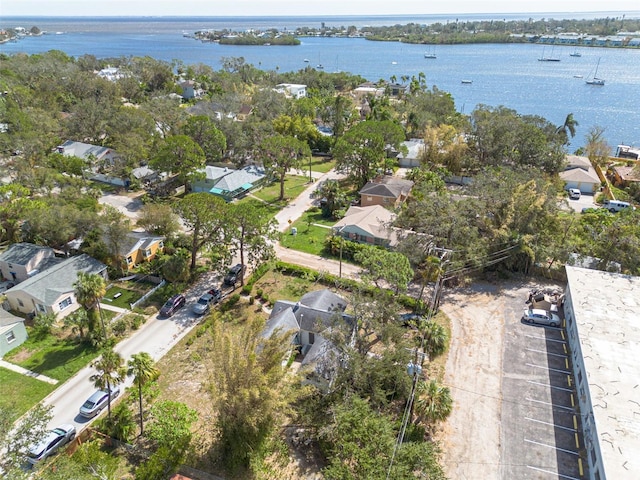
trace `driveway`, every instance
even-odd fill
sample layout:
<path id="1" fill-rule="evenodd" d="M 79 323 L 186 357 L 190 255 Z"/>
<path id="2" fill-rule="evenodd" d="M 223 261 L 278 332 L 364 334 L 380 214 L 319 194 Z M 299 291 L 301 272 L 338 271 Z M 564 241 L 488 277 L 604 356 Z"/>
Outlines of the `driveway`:
<path id="1" fill-rule="evenodd" d="M 570 208 L 579 213 L 581 212 L 583 208 L 599 208 L 594 202 L 595 196 L 592 194 L 588 194 L 582 193 L 579 199 L 571 199 L 567 197 L 567 201 Z"/>
<path id="2" fill-rule="evenodd" d="M 99 203 L 113 206 L 114 207 L 129 218 L 135 220 L 138 218 L 139 212 L 143 205 L 140 197 L 145 193 L 141 192 L 136 192 L 124 195 L 108 193 L 97 199 Z"/>

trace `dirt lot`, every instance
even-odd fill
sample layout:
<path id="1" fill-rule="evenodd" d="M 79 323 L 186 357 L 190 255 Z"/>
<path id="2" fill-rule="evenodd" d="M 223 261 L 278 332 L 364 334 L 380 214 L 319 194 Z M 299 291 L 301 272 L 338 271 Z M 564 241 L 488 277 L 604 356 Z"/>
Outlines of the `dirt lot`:
<path id="1" fill-rule="evenodd" d="M 513 305 L 523 305 L 531 288 L 540 287 L 540 283 L 533 283 L 523 280 L 499 282 L 501 284 L 477 283 L 468 288 L 451 291 L 445 295 L 441 308 L 451 321 L 451 346 L 446 365 L 445 383 L 450 387 L 454 403 L 454 409 L 438 436 L 442 444 L 444 469 L 450 479 L 501 479 L 501 420 L 504 329 L 506 315 L 514 315 Z"/>

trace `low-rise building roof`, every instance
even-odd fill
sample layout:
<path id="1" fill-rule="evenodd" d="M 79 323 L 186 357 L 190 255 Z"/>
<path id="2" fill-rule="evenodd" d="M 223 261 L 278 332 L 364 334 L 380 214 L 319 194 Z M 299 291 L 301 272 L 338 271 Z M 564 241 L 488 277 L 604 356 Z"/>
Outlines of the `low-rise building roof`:
<path id="1" fill-rule="evenodd" d="M 618 480 L 635 480 L 640 469 L 640 399 L 638 389 L 640 374 L 640 363 L 636 360 L 640 347 L 640 323 L 638 319 L 640 308 L 640 277 L 567 266 L 566 271 L 583 362 L 588 380 L 589 391 L 606 477 Z"/>
<path id="2" fill-rule="evenodd" d="M 45 250 L 53 252 L 52 248 L 45 246 L 41 246 L 24 242 L 11 244 L 0 256 L 0 261 L 18 265 L 26 265 L 39 251 Z"/>
<path id="3" fill-rule="evenodd" d="M 364 185 L 360 191 L 360 195 L 370 195 L 393 198 L 396 199 L 402 196 L 408 196 L 414 184 L 414 182 L 410 180 L 404 179 L 389 175 L 384 175 L 375 178 Z"/>

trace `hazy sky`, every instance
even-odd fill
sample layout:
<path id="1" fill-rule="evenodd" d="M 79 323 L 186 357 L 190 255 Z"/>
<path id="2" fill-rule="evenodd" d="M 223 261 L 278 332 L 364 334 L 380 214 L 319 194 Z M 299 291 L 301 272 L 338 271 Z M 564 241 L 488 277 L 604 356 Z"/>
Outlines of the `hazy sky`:
<path id="1" fill-rule="evenodd" d="M 420 14 L 464 13 L 573 12 L 622 11 L 640 11 L 640 0 L 614 0 L 610 1 L 594 0 L 545 0 L 529 1 L 507 0 L 452 0 L 436 2 L 425 0 L 402 0 L 398 1 L 380 0 L 233 0 L 229 1 L 219 0 L 0 0 L 0 16 L 185 16 L 289 16 L 312 15 L 389 15 Z"/>

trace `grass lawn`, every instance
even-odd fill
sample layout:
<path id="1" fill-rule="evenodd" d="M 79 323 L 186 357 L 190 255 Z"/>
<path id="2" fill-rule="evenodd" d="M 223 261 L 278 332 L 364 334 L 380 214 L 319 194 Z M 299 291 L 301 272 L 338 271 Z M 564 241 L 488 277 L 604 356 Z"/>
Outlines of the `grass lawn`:
<path id="1" fill-rule="evenodd" d="M 56 386 L 23 375 L 0 367 L 0 385 L 2 385 L 2 395 L 0 395 L 0 406 L 7 408 L 16 416 L 10 420 L 15 420 L 40 401 L 56 388 Z"/>
<path id="2" fill-rule="evenodd" d="M 294 222 L 288 230 L 281 236 L 280 241 L 282 246 L 296 250 L 320 256 L 323 252 L 325 239 L 331 235 L 331 228 L 325 228 L 333 225 L 335 221 L 323 218 L 320 211 L 306 211 L 301 218 Z M 297 234 L 292 236 L 291 231 L 293 227 L 297 228 Z M 318 224 L 326 226 L 324 227 L 316 226 L 312 224 Z"/>
<path id="3" fill-rule="evenodd" d="M 287 175 L 285 178 L 284 189 L 285 187 L 285 199 L 291 199 L 296 198 L 308 185 L 308 178 L 299 176 Z M 267 203 L 272 204 L 279 202 L 278 198 L 280 193 L 280 183 L 276 181 L 266 185 L 255 191 L 251 192 L 254 196 L 262 200 Z"/>
<path id="4" fill-rule="evenodd" d="M 5 356 L 6 360 L 36 372 L 61 381 L 67 380 L 99 355 L 99 351 L 85 343 L 78 343 L 67 338 L 58 337 L 53 333 L 40 338 L 30 336 L 25 343 Z M 104 311 L 106 321 L 112 317 L 112 312 Z"/>
<path id="5" fill-rule="evenodd" d="M 327 173 L 330 170 L 335 167 L 335 161 L 333 158 L 323 157 L 312 157 L 311 167 L 312 171 L 323 173 Z"/>
<path id="6" fill-rule="evenodd" d="M 144 293 L 127 289 L 117 285 L 115 285 L 108 289 L 102 300 L 102 303 L 126 309 L 130 309 L 130 304 L 133 303 L 143 296 Z M 115 296 L 121 294 L 117 297 Z"/>

